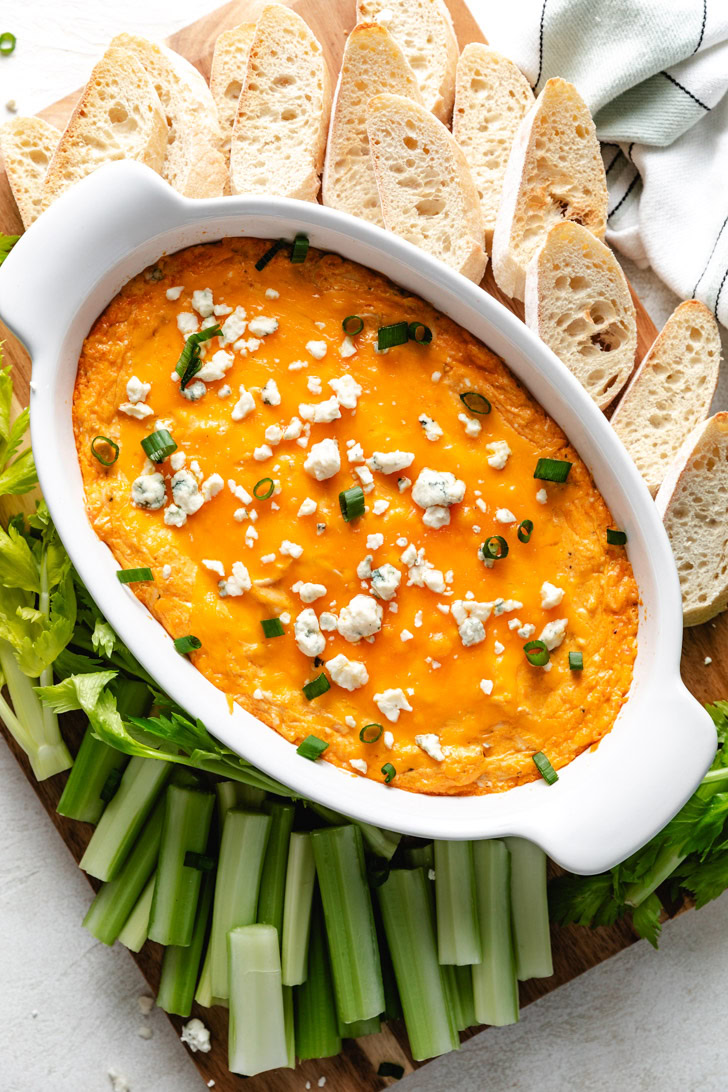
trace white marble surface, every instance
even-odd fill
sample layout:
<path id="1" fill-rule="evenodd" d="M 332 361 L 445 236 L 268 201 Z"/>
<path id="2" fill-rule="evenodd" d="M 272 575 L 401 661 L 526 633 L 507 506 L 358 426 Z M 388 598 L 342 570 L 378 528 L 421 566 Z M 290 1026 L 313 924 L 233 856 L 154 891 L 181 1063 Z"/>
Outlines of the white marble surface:
<path id="1" fill-rule="evenodd" d="M 142 1018 L 136 1000 L 144 991 L 143 979 L 125 950 L 108 949 L 92 940 L 80 926 L 91 892 L 7 750 L 0 746 L 0 1018 L 4 1038 L 0 1050 L 0 1092 L 102 1092 L 109 1089 L 108 1069 L 125 1072 L 132 1092 L 192 1092 L 205 1087 L 161 1012 Z M 527 1009 L 518 1027 L 482 1033 L 457 1055 L 429 1064 L 400 1085 L 409 1092 L 500 1090 L 608 1090 L 697 1089 L 720 1092 L 727 1087 L 728 1045 L 720 1032 L 724 1020 L 723 999 L 728 978 L 728 897 L 699 912 L 667 925 L 660 953 L 641 943 Z M 126 29 L 154 37 L 168 34 L 217 6 L 209 0 L 126 1 L 114 10 L 96 0 L 5 0 L 1 7 L 0 30 L 16 33 L 19 45 L 11 58 L 0 57 L 0 119 L 7 100 L 15 100 L 20 111 L 31 114 L 82 83 L 110 37 Z M 677 301 L 648 271 L 627 270 L 658 326 Z M 154 1033 L 150 1040 L 138 1035 L 145 1025 Z"/>

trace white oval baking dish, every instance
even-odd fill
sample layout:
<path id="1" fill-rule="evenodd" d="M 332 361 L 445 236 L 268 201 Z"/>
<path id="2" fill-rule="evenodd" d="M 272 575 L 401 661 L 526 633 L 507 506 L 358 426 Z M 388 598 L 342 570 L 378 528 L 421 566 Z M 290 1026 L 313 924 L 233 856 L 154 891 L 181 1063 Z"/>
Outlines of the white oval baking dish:
<path id="1" fill-rule="evenodd" d="M 42 489 L 63 542 L 100 609 L 143 664 L 180 705 L 203 721 L 222 742 L 296 791 L 347 815 L 404 833 L 450 839 L 519 835 L 537 842 L 561 865 L 580 874 L 602 871 L 632 853 L 662 827 L 690 795 L 712 760 L 717 738 L 709 716 L 685 688 L 679 674 L 682 631 L 680 589 L 669 544 L 649 493 L 609 424 L 561 362 L 512 314 L 479 288 L 408 243 L 365 222 L 315 204 L 277 199 L 230 197 L 203 201 L 182 198 L 149 170 L 133 163 L 108 165 L 73 187 L 28 230 L 0 270 L 0 316 L 26 346 L 32 357 L 31 416 L 32 440 Z M 71 404 L 80 347 L 94 320 L 129 279 L 166 252 L 227 236 L 290 237 L 304 231 L 314 247 L 335 251 L 384 274 L 424 298 L 481 339 L 500 356 L 568 435 L 589 467 L 618 525 L 628 532 L 630 556 L 641 594 L 638 652 L 632 689 L 613 729 L 598 748 L 572 761 L 552 788 L 541 781 L 490 796 L 440 797 L 408 793 L 297 755 L 294 746 L 238 706 L 230 714 L 226 697 L 174 651 L 171 639 L 134 596 L 115 579 L 117 564 L 88 524 L 72 429 Z"/>

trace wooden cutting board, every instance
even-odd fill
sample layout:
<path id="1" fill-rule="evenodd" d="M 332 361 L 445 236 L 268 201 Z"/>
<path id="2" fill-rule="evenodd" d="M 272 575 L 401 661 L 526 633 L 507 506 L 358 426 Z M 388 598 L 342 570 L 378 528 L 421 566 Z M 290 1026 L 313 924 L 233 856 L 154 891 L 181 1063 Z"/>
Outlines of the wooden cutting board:
<path id="1" fill-rule="evenodd" d="M 213 1079 L 218 1092 L 299 1092 L 309 1080 L 313 1089 L 322 1076 L 331 1092 L 372 1092 L 394 1082 L 376 1076 L 380 1061 L 400 1062 L 408 1073 L 417 1065 L 410 1057 L 403 1025 L 390 1024 L 378 1035 L 346 1043 L 343 1053 L 336 1058 L 303 1063 L 295 1071 L 279 1070 L 246 1080 L 229 1075 L 226 1064 L 227 1010 L 219 1008 L 196 1012 L 211 1029 L 213 1045 L 211 1053 L 191 1056 L 205 1082 Z M 593 930 L 566 928 L 553 930 L 554 977 L 521 984 L 522 1006 L 573 978 L 634 942 L 637 938 L 628 923 L 620 923 L 612 927 Z M 722 665 L 728 660 L 728 615 L 724 615 L 714 623 L 688 631 L 684 640 L 683 678 L 699 700 L 710 700 L 728 694 L 728 673 Z M 266 0 L 234 0 L 174 35 L 168 42 L 208 76 L 215 39 L 221 31 L 256 17 Z M 333 76 L 337 73 L 346 36 L 355 23 L 355 0 L 293 0 L 288 4 L 301 14 L 323 44 Z M 1 724 L 4 736 L 60 834 L 78 862 L 91 835 L 91 827 L 63 819 L 54 811 L 63 787 L 63 775 L 42 783 L 36 782 L 23 754 Z M 27 405 L 31 366 L 28 356 L 16 340 L 0 326 L 0 337 L 5 337 L 5 359 L 13 364 L 17 404 Z M 463 0 L 447 0 L 461 48 L 471 41 L 483 41 L 483 36 Z M 17 234 L 23 229 L 4 172 L 0 169 L 0 231 Z M 155 993 L 159 978 L 161 948 L 149 942 L 135 958 Z M 638 358 L 642 357 L 655 338 L 656 329 L 640 301 L 635 296 L 638 324 Z M 43 111 L 42 116 L 63 129 L 78 98 L 77 91 Z M 84 725 L 71 716 L 64 718 L 64 733 L 73 752 L 77 747 Z M 503 296 L 495 285 L 489 268 L 482 286 L 522 318 L 522 307 Z M 179 1028 L 183 1021 L 171 1016 L 173 1024 Z M 711 665 L 703 664 L 706 657 L 712 657 Z M 495 1046 L 498 1032 L 492 1031 Z"/>

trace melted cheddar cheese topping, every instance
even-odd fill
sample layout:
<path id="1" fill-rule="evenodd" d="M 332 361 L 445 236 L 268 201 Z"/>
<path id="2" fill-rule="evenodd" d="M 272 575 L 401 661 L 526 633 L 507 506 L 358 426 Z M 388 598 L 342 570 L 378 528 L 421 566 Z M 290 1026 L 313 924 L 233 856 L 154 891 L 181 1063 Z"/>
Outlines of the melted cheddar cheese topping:
<path id="1" fill-rule="evenodd" d="M 356 263 L 311 249 L 303 264 L 293 264 L 284 249 L 259 272 L 254 265 L 270 245 L 260 240 L 235 239 L 182 250 L 131 280 L 100 316 L 82 347 L 73 406 L 74 426 L 90 521 L 123 568 L 150 566 L 155 581 L 130 587 L 174 638 L 193 634 L 202 642 L 191 661 L 219 689 L 296 744 L 312 733 L 328 743 L 325 760 L 382 782 L 385 762 L 395 766 L 397 787 L 429 793 L 469 794 L 501 791 L 539 777 L 532 755 L 542 750 L 558 770 L 609 732 L 631 686 L 638 622 L 638 592 L 624 548 L 606 544 L 610 514 L 583 462 L 559 428 L 486 346 L 428 305 Z M 174 369 L 188 335 L 219 322 L 223 334 L 202 344 L 202 368 L 183 390 Z M 377 328 L 402 321 L 424 323 L 434 334 L 430 344 L 411 342 L 377 352 Z M 147 460 L 140 441 L 160 427 L 171 432 L 178 450 L 158 465 Z M 569 460 L 573 465 L 564 485 L 534 479 L 538 458 Z M 338 494 L 357 485 L 364 489 L 365 514 L 349 523 L 342 518 Z M 99 434 L 119 444 L 119 458 L 108 469 L 92 455 L 91 442 Z M 547 668 L 529 664 L 523 645 L 541 638 L 552 648 Z M 492 535 L 506 539 L 508 555 L 485 564 L 480 548 Z M 469 390 L 489 400 L 491 413 L 472 413 L 459 396 Z M 331 689 L 309 701 L 303 686 L 323 672 Z M 363 332 L 347 338 L 341 322 L 353 314 L 363 319 Z M 383 726 L 376 743 L 360 741 L 360 730 L 371 722 Z M 255 499 L 254 486 L 269 477 L 276 487 L 269 499 Z M 285 634 L 266 638 L 261 621 L 280 618 Z M 529 541 L 521 542 L 516 530 L 524 519 L 534 523 Z M 582 652 L 583 670 L 570 670 L 568 652 Z"/>

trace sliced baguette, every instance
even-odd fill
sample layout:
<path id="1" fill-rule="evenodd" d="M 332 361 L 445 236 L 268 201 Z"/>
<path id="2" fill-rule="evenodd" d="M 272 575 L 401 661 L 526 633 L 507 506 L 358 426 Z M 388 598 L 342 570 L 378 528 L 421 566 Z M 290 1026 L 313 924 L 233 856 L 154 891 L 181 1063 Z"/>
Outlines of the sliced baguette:
<path id="1" fill-rule="evenodd" d="M 535 101 L 527 80 L 513 62 L 485 44 L 473 42 L 466 46 L 458 60 L 453 118 L 453 135 L 464 152 L 480 195 L 487 245 L 491 246 L 497 211 L 500 204 L 504 178 L 510 152 L 520 123 Z"/>
<path id="2" fill-rule="evenodd" d="M 374 167 L 369 152 L 366 118 L 369 99 L 380 93 L 391 93 L 405 96 L 418 103 L 422 101 L 416 77 L 401 50 L 384 26 L 373 23 L 364 23 L 355 27 L 347 39 L 335 94 L 327 145 L 322 188 L 322 202 L 384 227 Z"/>
<path id="3" fill-rule="evenodd" d="M 315 201 L 318 193 L 331 105 L 331 87 L 328 69 L 321 45 L 304 20 L 289 8 L 273 3 L 262 10 L 251 45 L 245 82 L 239 100 L 232 138 L 230 158 L 231 193 L 258 193 Z"/>
<path id="4" fill-rule="evenodd" d="M 585 228 L 566 220 L 551 228 L 542 247 L 529 264 L 525 284 L 525 319 L 527 324 L 557 355 L 581 383 L 599 407 L 604 408 L 615 398 L 633 372 L 637 345 L 636 315 L 626 277 L 612 251 Z"/>
<path id="5" fill-rule="evenodd" d="M 559 77 L 548 80 L 533 106 L 521 122 L 509 158 L 503 183 L 502 197 L 495 224 L 492 257 L 495 280 L 502 291 L 512 298 L 524 299 L 526 266 L 542 244 L 550 228 L 561 220 L 570 220 L 587 227 L 599 240 L 604 238 L 606 228 L 607 192 L 605 173 L 594 124 L 584 102 L 573 85 Z"/>
<path id="6" fill-rule="evenodd" d="M 487 261 L 484 245 L 483 222 L 477 190 L 464 155 L 446 126 L 422 105 L 402 96 L 386 94 L 371 98 L 367 108 L 367 129 L 385 227 L 438 258 L 477 283 L 483 278 Z"/>
<path id="7" fill-rule="evenodd" d="M 210 89 L 216 106 L 222 134 L 222 149 L 228 161 L 233 128 L 237 112 L 239 98 L 245 81 L 250 49 L 256 30 L 256 23 L 243 23 L 220 34 L 215 43 L 210 76 Z"/>
<path id="8" fill-rule="evenodd" d="M 202 198 L 222 195 L 227 178 L 227 168 L 221 149 L 222 137 L 214 101 L 205 79 L 197 69 L 173 50 L 135 35 L 121 34 L 112 40 L 112 45 L 129 50 L 144 67 L 152 81 L 165 113 L 169 128 L 169 139 L 162 174 L 174 189 L 187 197 Z"/>
<path id="9" fill-rule="evenodd" d="M 449 123 L 453 107 L 456 67 L 458 59 L 458 45 L 449 11 L 441 0 L 357 0 L 357 19 L 359 23 L 374 22 L 385 26 L 402 50 L 416 77 L 425 107 L 430 110 L 443 122 Z M 382 87 L 380 91 L 385 92 L 390 89 Z"/>
<path id="10" fill-rule="evenodd" d="M 668 535 L 676 562 L 683 598 L 683 621 L 687 627 L 711 620 L 728 606 L 728 413 L 721 412 L 696 426 L 684 442 L 666 474 L 655 501 Z"/>
<path id="11" fill-rule="evenodd" d="M 699 301 L 690 300 L 680 304 L 673 313 L 645 357 L 620 400 L 611 419 L 612 425 L 629 452 L 652 493 L 657 492 L 669 464 L 692 429 L 708 415 L 717 384 L 721 357 L 721 341 L 717 323 L 711 312 Z"/>
<path id="12" fill-rule="evenodd" d="M 24 226 L 26 230 L 42 211 L 43 181 L 61 135 L 59 130 L 39 117 L 18 117 L 0 126 L 0 147 L 8 180 Z"/>
<path id="13" fill-rule="evenodd" d="M 139 60 L 126 49 L 110 47 L 95 67 L 54 153 L 43 183 L 42 208 L 46 208 L 66 189 L 107 162 L 123 159 L 135 159 L 161 173 L 167 144 L 167 126 L 164 114 L 153 84 Z"/>

